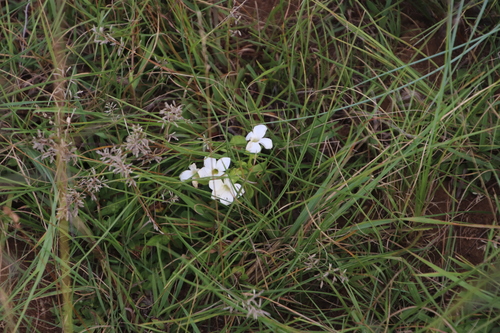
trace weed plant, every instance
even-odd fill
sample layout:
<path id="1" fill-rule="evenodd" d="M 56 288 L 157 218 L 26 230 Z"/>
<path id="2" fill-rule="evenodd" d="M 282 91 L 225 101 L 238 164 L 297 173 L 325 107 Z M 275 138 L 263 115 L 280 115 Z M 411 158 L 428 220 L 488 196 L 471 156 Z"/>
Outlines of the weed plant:
<path id="1" fill-rule="evenodd" d="M 498 192 L 500 160 L 499 73 L 499 5 L 497 1 L 379 1 L 329 0 L 275 1 L 271 11 L 256 10 L 260 1 L 64 1 L 5 1 L 0 2 L 0 185 L 1 226 L 0 321 L 5 332 L 500 332 L 498 263 Z M 197 178 L 196 169 L 208 158 L 230 158 L 230 171 L 221 176 L 237 186 L 230 203 L 221 201 L 209 180 Z M 258 124 L 264 124 L 273 148 L 250 154 L 245 136 Z M 465 202 L 487 202 L 487 211 L 461 208 Z M 444 190 L 448 199 L 445 211 L 437 198 Z M 194 170 L 190 178 L 179 176 L 187 170 Z M 474 232 L 468 239 L 460 230 Z"/>

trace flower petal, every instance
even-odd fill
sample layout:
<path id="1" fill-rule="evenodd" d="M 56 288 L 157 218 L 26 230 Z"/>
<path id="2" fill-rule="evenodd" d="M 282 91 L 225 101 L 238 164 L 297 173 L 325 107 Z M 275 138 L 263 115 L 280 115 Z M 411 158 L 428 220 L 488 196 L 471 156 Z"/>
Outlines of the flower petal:
<path id="1" fill-rule="evenodd" d="M 242 196 L 245 192 L 241 184 L 235 183 L 232 188 L 233 195 L 234 197 L 238 197 Z"/>
<path id="2" fill-rule="evenodd" d="M 219 194 L 218 198 L 222 204 L 227 205 L 231 204 L 234 200 L 234 196 L 228 191 L 225 191 L 227 192 L 223 192 L 220 196 Z"/>
<path id="3" fill-rule="evenodd" d="M 212 197 L 213 199 L 217 199 L 221 201 L 221 203 L 225 204 L 226 205 L 230 204 L 234 199 L 234 197 L 231 191 L 230 187 L 228 187 L 226 183 L 227 179 L 223 182 L 222 180 L 214 180 L 211 185 L 211 189 L 213 186 Z"/>
<path id="4" fill-rule="evenodd" d="M 205 157 L 204 162 L 204 167 L 199 170 L 198 173 L 201 178 L 208 177 L 212 177 L 213 175 L 213 169 L 216 168 L 217 161 L 215 158 L 209 157 Z"/>
<path id="5" fill-rule="evenodd" d="M 193 174 L 192 170 L 186 170 L 182 172 L 179 177 L 181 181 L 184 181 L 192 177 L 193 175 Z"/>
<path id="6" fill-rule="evenodd" d="M 244 190 L 242 189 L 242 185 L 238 184 L 233 184 L 229 178 L 225 178 L 224 180 L 216 179 L 218 180 L 213 180 L 209 182 L 209 188 L 213 189 L 212 194 L 212 198 L 219 200 L 222 204 L 227 205 L 231 204 L 235 198 L 243 194 Z"/>
<path id="7" fill-rule="evenodd" d="M 216 179 L 214 180 L 210 180 L 208 185 L 211 190 L 215 191 L 223 186 L 224 186 L 223 181 L 220 179 Z"/>
<path id="8" fill-rule="evenodd" d="M 267 129 L 267 127 L 266 126 L 261 124 L 262 125 L 258 125 L 253 128 L 253 135 L 254 137 L 258 137 L 260 139 L 264 137 L 266 133 Z"/>
<path id="9" fill-rule="evenodd" d="M 198 172 L 199 177 L 202 178 L 208 177 L 212 176 L 212 173 L 210 168 L 202 167 Z"/>
<path id="10" fill-rule="evenodd" d="M 255 142 L 249 141 L 246 147 L 246 150 L 251 153 L 258 153 L 260 152 L 262 148 L 261 148 L 260 144 Z"/>
<path id="11" fill-rule="evenodd" d="M 187 180 L 188 179 L 194 176 L 198 173 L 198 168 L 197 168 L 195 163 L 193 163 L 189 166 L 189 170 L 186 170 L 181 173 L 179 177 L 181 181 Z"/>
<path id="12" fill-rule="evenodd" d="M 267 149 L 271 149 L 273 146 L 272 140 L 268 138 L 263 138 L 258 142 L 261 144 Z"/>
<path id="13" fill-rule="evenodd" d="M 205 157 L 204 162 L 204 167 L 211 170 L 215 168 L 216 166 L 217 160 L 215 158 L 209 157 Z"/>
<path id="14" fill-rule="evenodd" d="M 229 168 L 231 161 L 232 160 L 228 157 L 223 157 L 217 161 L 216 167 L 219 172 L 222 173 Z"/>

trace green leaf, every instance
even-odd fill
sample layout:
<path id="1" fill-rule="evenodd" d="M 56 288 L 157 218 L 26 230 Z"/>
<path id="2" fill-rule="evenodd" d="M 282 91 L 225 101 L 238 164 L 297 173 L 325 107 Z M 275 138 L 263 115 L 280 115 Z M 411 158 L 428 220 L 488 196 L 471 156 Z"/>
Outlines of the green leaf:
<path id="1" fill-rule="evenodd" d="M 262 162 L 252 167 L 251 170 L 254 174 L 255 173 L 259 174 L 263 172 L 267 169 L 267 162 Z"/>
<path id="2" fill-rule="evenodd" d="M 244 281 L 248 280 L 248 276 L 244 267 L 242 266 L 235 266 L 237 267 L 233 267 L 231 271 L 233 275 L 235 275 L 239 280 L 243 280 Z"/>
<path id="3" fill-rule="evenodd" d="M 122 210 L 124 205 L 123 201 L 116 201 L 118 202 L 113 202 L 109 203 L 102 209 L 101 213 L 103 216 L 108 215 L 114 215 Z"/>
<path id="4" fill-rule="evenodd" d="M 240 135 L 236 135 L 232 137 L 230 141 L 230 144 L 236 146 L 245 147 L 247 143 L 247 140 L 242 136 Z"/>
<path id="5" fill-rule="evenodd" d="M 248 198 L 252 198 L 254 195 L 255 194 L 253 186 L 247 185 L 245 185 L 244 188 L 245 191 L 244 196 Z"/>
<path id="6" fill-rule="evenodd" d="M 169 243 L 170 239 L 170 238 L 164 235 L 156 235 L 151 238 L 150 238 L 146 244 L 146 246 L 151 246 L 166 245 Z"/>

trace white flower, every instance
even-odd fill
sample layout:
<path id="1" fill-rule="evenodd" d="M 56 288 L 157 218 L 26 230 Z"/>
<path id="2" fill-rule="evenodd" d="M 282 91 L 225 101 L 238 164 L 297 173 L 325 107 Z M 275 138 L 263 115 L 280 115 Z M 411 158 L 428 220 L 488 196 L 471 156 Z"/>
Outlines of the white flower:
<path id="1" fill-rule="evenodd" d="M 204 160 L 204 167 L 199 170 L 198 173 L 199 177 L 203 178 L 204 177 L 219 177 L 223 175 L 225 171 L 229 168 L 231 161 L 229 157 L 224 157 L 218 160 L 207 156 Z"/>
<path id="2" fill-rule="evenodd" d="M 199 169 L 197 168 L 195 163 L 194 163 L 189 166 L 189 169 L 182 172 L 179 177 L 181 181 L 184 181 L 190 178 L 198 178 L 199 173 Z M 198 186 L 198 182 L 194 180 L 193 179 L 192 184 L 196 189 Z"/>
<path id="3" fill-rule="evenodd" d="M 219 199 L 223 205 L 227 205 L 231 204 L 234 200 L 236 198 L 244 194 L 244 190 L 241 184 L 233 184 L 229 178 L 228 178 L 221 180 L 222 179 L 217 179 L 209 181 L 209 186 L 212 191 L 212 199 Z"/>
<path id="4" fill-rule="evenodd" d="M 271 149 L 273 145 L 272 140 L 268 138 L 264 138 L 265 135 L 268 128 L 264 125 L 258 125 L 253 128 L 253 131 L 246 136 L 246 140 L 249 141 L 246 147 L 246 150 L 251 153 L 259 153 L 262 149 L 261 145 L 267 149 Z"/>

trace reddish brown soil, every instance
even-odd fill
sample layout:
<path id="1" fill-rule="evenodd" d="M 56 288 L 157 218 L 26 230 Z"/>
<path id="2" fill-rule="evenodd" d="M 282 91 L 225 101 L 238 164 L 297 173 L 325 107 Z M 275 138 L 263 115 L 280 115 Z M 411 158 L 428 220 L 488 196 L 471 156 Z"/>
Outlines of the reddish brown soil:
<path id="1" fill-rule="evenodd" d="M 438 187 L 433 195 L 430 199 L 429 206 L 427 213 L 437 219 L 449 222 L 459 222 L 449 226 L 438 225 L 431 231 L 425 235 L 425 239 L 435 247 L 433 262 L 442 266 L 447 256 L 450 256 L 459 260 L 468 262 L 472 265 L 477 265 L 483 262 L 485 246 L 488 241 L 488 233 L 491 229 L 486 226 L 497 225 L 500 216 L 495 203 L 492 198 L 500 192 L 498 186 L 489 186 L 487 195 L 481 195 L 460 189 L 460 183 L 456 187 L 449 181 Z M 450 247 L 445 246 L 454 240 L 455 246 L 451 248 L 452 253 L 446 253 Z M 479 225 L 478 227 L 460 226 L 460 222 Z"/>
<path id="2" fill-rule="evenodd" d="M 423 39 L 422 35 L 429 29 L 429 25 L 423 22 L 411 19 L 408 16 L 403 23 L 404 28 L 399 45 L 395 51 L 399 58 L 406 63 L 418 63 L 411 65 L 415 70 L 422 74 L 428 74 L 435 70 L 440 66 L 443 65 L 443 55 L 432 58 L 432 60 L 418 61 L 422 59 L 436 54 L 443 50 L 444 31 L 441 30 L 434 33 L 429 39 Z M 434 82 L 438 79 L 438 74 L 433 74 L 429 79 Z"/>
<path id="3" fill-rule="evenodd" d="M 257 24 L 258 28 L 262 28 L 266 23 L 270 21 L 274 24 L 281 24 L 286 19 L 292 16 L 298 8 L 299 0 L 293 0 L 289 1 L 284 5 L 280 5 L 281 0 L 237 0 L 234 7 L 239 7 L 238 12 L 244 15 L 244 19 L 258 23 Z"/>

